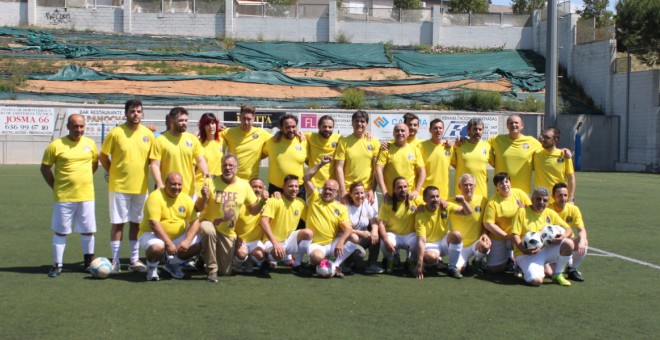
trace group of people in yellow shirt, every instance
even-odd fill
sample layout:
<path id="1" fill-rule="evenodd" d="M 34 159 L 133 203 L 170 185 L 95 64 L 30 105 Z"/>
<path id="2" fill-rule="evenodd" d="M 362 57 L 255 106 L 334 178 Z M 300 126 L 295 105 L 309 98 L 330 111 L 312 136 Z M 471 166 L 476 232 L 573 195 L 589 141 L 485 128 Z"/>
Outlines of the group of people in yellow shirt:
<path id="1" fill-rule="evenodd" d="M 587 250 L 586 231 L 578 209 L 573 204 L 575 180 L 569 151 L 556 148 L 560 132 L 552 127 L 544 131 L 540 141 L 522 134 L 522 117 L 515 115 L 507 117 L 508 133 L 482 142 L 484 124 L 477 118 L 468 121 L 468 136 L 452 145 L 442 139 L 445 125 L 438 118 L 430 122 L 431 139 L 423 142 L 416 137 L 420 119 L 413 114 L 404 114 L 404 123 L 394 126 L 392 141 L 380 143 L 367 132 L 368 114 L 360 109 L 352 115 L 353 133 L 345 137 L 333 132 L 335 120 L 326 115 L 318 120 L 318 132 L 302 134 L 297 130 L 298 120 L 294 114 L 282 116 L 277 135 L 253 126 L 256 110 L 248 104 L 241 107 L 240 126 L 225 129 L 211 112 L 201 116 L 198 137 L 188 132 L 188 112 L 182 107 L 174 107 L 167 116 L 168 130 L 156 138 L 142 123 L 142 103 L 130 99 L 125 106 L 126 122 L 110 131 L 97 156 L 95 143 L 84 135 L 84 117 L 72 114 L 67 121 L 68 135 L 48 145 L 40 170 L 56 195 L 52 221 L 54 264 L 48 275 L 55 278 L 61 274 L 64 246 L 72 225 L 81 235 L 86 268 L 94 256 L 94 191 L 92 177 L 99 159 L 108 173 L 113 273 L 121 272 L 119 257 L 124 223 L 129 222 L 130 271 L 146 272 L 147 280 L 159 280 L 159 265 L 174 278 L 186 277 L 184 272 L 204 268 L 210 283 L 234 271 L 252 271 L 256 264 L 259 275 L 270 277 L 269 271 L 275 261 L 289 261 L 294 272 L 309 276 L 313 267 L 327 258 L 332 258 L 332 276 L 343 277 L 355 261 L 369 253 L 365 273 L 393 272 L 400 262 L 399 249 L 407 250 L 407 270 L 420 279 L 431 270 L 445 267 L 449 276 L 462 278 L 469 260 L 476 271 L 501 272 L 516 262 L 527 282 L 538 286 L 549 273 L 557 283 L 570 284 L 559 273 L 568 265 L 570 279 L 583 280 L 578 268 Z M 525 232 L 542 228 L 546 224 L 559 224 L 568 231 L 539 253 L 525 250 L 521 240 Z M 494 167 L 496 193 L 488 200 L 487 163 Z M 456 168 L 456 196 L 449 198 L 449 167 Z M 259 177 L 260 161 L 268 157 L 268 189 Z M 149 171 L 158 188 L 147 195 Z M 139 260 L 139 246 L 145 250 L 146 265 Z M 530 200 L 532 170 L 536 187 Z M 383 205 L 379 204 L 376 188 L 381 187 Z M 382 251 L 383 267 L 375 263 Z M 535 201 L 538 196 L 545 198 L 545 206 Z M 310 267 L 300 262 L 307 254 Z M 442 256 L 448 256 L 448 267 L 443 265 Z M 571 226 L 579 231 L 571 238 Z M 542 268 L 539 282 L 538 262 Z"/>

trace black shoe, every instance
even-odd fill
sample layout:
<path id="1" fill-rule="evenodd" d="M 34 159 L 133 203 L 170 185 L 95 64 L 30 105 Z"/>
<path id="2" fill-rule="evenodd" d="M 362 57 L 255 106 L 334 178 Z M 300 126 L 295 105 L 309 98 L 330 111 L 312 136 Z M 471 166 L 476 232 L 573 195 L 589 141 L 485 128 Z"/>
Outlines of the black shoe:
<path id="1" fill-rule="evenodd" d="M 268 260 L 264 260 L 259 267 L 258 274 L 259 277 L 266 278 L 271 278 L 270 271 L 270 263 Z"/>
<path id="2" fill-rule="evenodd" d="M 202 259 L 200 255 L 195 262 L 195 266 L 197 270 L 198 271 L 203 272 L 205 269 L 205 264 L 203 259 Z"/>
<path id="3" fill-rule="evenodd" d="M 568 279 L 573 281 L 582 282 L 585 280 L 579 271 L 575 269 L 571 269 L 568 273 Z"/>
<path id="4" fill-rule="evenodd" d="M 515 268 L 516 264 L 514 259 L 508 258 L 506 264 L 506 268 L 505 270 L 510 272 L 515 270 Z"/>
<path id="5" fill-rule="evenodd" d="M 84 254 L 84 267 L 83 272 L 90 272 L 90 270 L 91 262 L 92 262 L 94 258 L 94 254 Z"/>

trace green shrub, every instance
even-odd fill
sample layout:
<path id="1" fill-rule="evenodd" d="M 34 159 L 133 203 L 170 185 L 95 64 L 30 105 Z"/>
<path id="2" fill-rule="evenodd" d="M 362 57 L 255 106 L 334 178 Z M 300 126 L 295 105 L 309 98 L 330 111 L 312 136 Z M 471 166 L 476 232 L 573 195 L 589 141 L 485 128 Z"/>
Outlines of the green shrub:
<path id="1" fill-rule="evenodd" d="M 365 101 L 365 95 L 364 91 L 358 88 L 354 87 L 349 87 L 342 91 L 341 98 L 340 107 L 347 109 L 359 109 L 364 107 Z"/>

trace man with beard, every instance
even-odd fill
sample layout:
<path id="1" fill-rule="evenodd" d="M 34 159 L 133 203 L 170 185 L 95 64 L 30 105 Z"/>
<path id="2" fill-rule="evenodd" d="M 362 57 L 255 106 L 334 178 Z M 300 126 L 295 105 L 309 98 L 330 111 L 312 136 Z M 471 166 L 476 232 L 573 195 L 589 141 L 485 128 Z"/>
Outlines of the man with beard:
<path id="1" fill-rule="evenodd" d="M 560 138 L 560 132 L 558 128 L 550 127 L 543 132 L 540 137 L 542 148 L 533 155 L 534 183 L 535 187 L 553 188 L 556 183 L 566 183 L 568 186 L 568 201 L 573 203 L 574 199 L 576 182 L 572 159 L 565 157 L 563 150 L 557 148 L 556 146 Z M 553 202 L 553 196 L 550 201 Z"/>
<path id="2" fill-rule="evenodd" d="M 282 138 L 277 138 L 273 137 L 267 141 L 263 148 L 262 152 L 264 157 L 269 157 L 268 179 L 269 183 L 268 192 L 271 196 L 275 191 L 282 192 L 283 182 L 285 176 L 291 174 L 302 178 L 304 174 L 304 166 L 308 153 L 307 140 L 300 141 L 297 137 L 297 128 L 298 118 L 290 114 L 285 114 L 280 119 L 279 126 Z M 298 197 L 304 197 L 304 190 L 300 190 Z"/>
<path id="3" fill-rule="evenodd" d="M 410 199 L 413 200 L 418 196 L 421 191 L 426 175 L 424 164 L 421 154 L 418 148 L 407 143 L 408 135 L 408 128 L 405 124 L 401 123 L 395 126 L 393 131 L 394 139 L 394 143 L 390 145 L 387 150 L 381 150 L 376 167 L 376 175 L 383 194 L 384 200 L 387 202 L 389 198 L 388 194 L 392 196 L 393 190 L 393 183 L 395 178 L 402 177 L 406 180 L 406 187 L 408 183 L 416 185 L 410 193 Z"/>
<path id="4" fill-rule="evenodd" d="M 318 119 L 318 132 L 305 134 L 308 148 L 308 159 L 307 164 L 310 168 L 313 164 L 318 164 L 324 155 L 329 155 L 334 156 L 341 135 L 337 133 L 333 133 L 334 125 L 334 119 L 328 115 L 324 115 Z M 328 179 L 336 179 L 335 160 L 329 166 L 321 168 L 312 179 L 315 188 L 321 188 Z"/>
<path id="5" fill-rule="evenodd" d="M 422 142 L 418 144 L 425 167 L 426 176 L 423 187 L 433 186 L 440 189 L 440 196 L 444 199 L 449 198 L 449 170 L 452 153 L 452 149 L 447 142 L 442 140 L 444 132 L 444 124 L 442 120 L 436 118 L 430 122 L 430 127 L 431 139 Z"/>
<path id="6" fill-rule="evenodd" d="M 472 175 L 476 181 L 474 190 L 476 195 L 486 198 L 488 198 L 488 183 L 487 164 L 493 164 L 490 144 L 486 141 L 481 140 L 483 135 L 484 125 L 483 121 L 479 118 L 472 118 L 467 123 L 468 140 L 464 140 L 460 143 L 455 144 L 452 156 L 451 164 L 455 169 L 455 193 L 462 191 L 459 187 L 459 178 L 466 174 Z"/>
<path id="7" fill-rule="evenodd" d="M 130 262 L 129 271 L 146 272 L 146 267 L 139 259 L 139 245 L 137 236 L 143 216 L 144 203 L 147 197 L 148 187 L 148 174 L 149 154 L 154 138 L 152 132 L 141 123 L 143 115 L 143 106 L 139 100 L 130 100 L 125 103 L 125 112 L 126 122 L 110 131 L 104 140 L 99 158 L 100 163 L 109 174 L 108 180 L 109 188 L 109 207 L 111 227 L 110 244 L 111 248 L 113 273 L 120 273 L 119 257 L 124 224 L 129 223 Z"/>
<path id="8" fill-rule="evenodd" d="M 246 104 L 240 107 L 240 126 L 230 128 L 224 131 L 221 135 L 227 146 L 227 152 L 236 155 L 239 160 L 237 176 L 246 181 L 259 176 L 259 166 L 261 160 L 263 145 L 273 136 L 263 129 L 253 126 L 256 110 L 254 106 Z"/>
<path id="9" fill-rule="evenodd" d="M 149 155 L 151 172 L 158 189 L 164 188 L 164 184 L 162 180 L 162 176 L 172 172 L 176 172 L 180 173 L 183 179 L 183 192 L 194 198 L 195 192 L 195 175 L 194 168 L 195 164 L 201 171 L 204 176 L 208 176 L 207 166 L 202 147 L 197 137 L 190 133 L 186 132 L 188 124 L 188 111 L 182 107 L 176 107 L 171 109 L 168 115 L 170 118 L 170 129 L 156 139 Z"/>

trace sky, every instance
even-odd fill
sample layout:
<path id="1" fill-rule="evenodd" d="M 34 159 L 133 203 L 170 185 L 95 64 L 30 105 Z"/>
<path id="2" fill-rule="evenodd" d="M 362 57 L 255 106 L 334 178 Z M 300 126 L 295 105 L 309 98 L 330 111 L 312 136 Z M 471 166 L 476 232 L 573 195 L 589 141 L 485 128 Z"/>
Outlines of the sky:
<path id="1" fill-rule="evenodd" d="M 571 0 L 571 6 L 575 9 L 579 9 L 583 7 L 583 2 L 579 0 Z M 492 0 L 492 4 L 505 5 L 510 6 L 511 1 L 509 0 Z M 614 12 L 614 6 L 617 0 L 610 0 L 609 3 L 608 10 Z M 563 2 L 563 0 L 557 0 L 558 4 L 559 3 Z"/>

